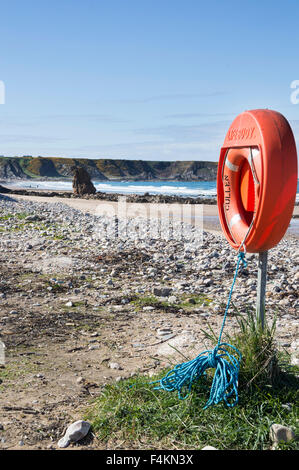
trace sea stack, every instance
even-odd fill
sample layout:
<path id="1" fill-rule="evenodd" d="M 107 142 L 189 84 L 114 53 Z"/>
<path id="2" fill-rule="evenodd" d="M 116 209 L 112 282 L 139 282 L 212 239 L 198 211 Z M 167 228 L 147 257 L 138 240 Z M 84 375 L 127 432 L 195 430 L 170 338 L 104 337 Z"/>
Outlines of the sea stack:
<path id="1" fill-rule="evenodd" d="M 74 169 L 73 184 L 72 183 L 73 189 L 73 193 L 79 195 L 94 194 L 96 193 L 96 189 L 92 182 L 89 174 L 84 168 L 80 167 Z"/>

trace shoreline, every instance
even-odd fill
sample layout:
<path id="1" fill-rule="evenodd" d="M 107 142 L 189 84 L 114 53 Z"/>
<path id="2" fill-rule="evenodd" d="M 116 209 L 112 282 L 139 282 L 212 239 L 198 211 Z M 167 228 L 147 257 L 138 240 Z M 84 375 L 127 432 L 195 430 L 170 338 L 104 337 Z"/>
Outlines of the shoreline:
<path id="1" fill-rule="evenodd" d="M 216 205 L 217 201 L 215 197 L 206 197 L 202 196 L 197 197 L 173 195 L 143 193 L 145 194 L 126 193 L 106 192 L 98 191 L 97 193 L 83 196 L 74 194 L 71 190 L 55 190 L 55 191 L 44 189 L 28 189 L 22 188 L 16 189 L 12 187 L 0 187 L 0 193 L 5 194 L 46 197 L 58 197 L 63 198 L 95 200 L 116 201 L 121 197 L 126 197 L 127 202 L 150 203 L 168 203 L 172 204 L 176 203 L 185 204 L 201 204 Z"/>
<path id="2" fill-rule="evenodd" d="M 126 199 L 127 203 L 145 203 L 182 204 L 194 204 L 213 205 L 217 206 L 217 197 L 209 196 L 197 196 L 199 197 L 159 194 L 151 194 L 147 192 L 143 194 L 131 193 L 122 193 L 97 191 L 97 193 L 83 196 L 74 194 L 72 190 L 63 190 L 33 189 L 8 187 L 2 186 L 0 180 L 0 194 L 22 195 L 24 196 L 43 197 L 52 198 L 56 197 L 68 199 L 78 199 L 102 201 L 108 201 L 117 202 L 121 197 Z M 299 218 L 299 201 L 295 201 L 293 216 L 293 218 Z"/>

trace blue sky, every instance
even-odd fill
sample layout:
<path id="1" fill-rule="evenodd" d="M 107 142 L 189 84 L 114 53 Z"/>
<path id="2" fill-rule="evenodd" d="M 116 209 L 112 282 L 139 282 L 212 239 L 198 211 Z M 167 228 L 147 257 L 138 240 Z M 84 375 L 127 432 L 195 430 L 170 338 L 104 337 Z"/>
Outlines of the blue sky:
<path id="1" fill-rule="evenodd" d="M 196 0 L 12 0 L 1 2 L 0 80 L 5 84 L 5 103 L 0 105 L 0 155 L 32 155 L 98 158 L 105 157 L 156 160 L 217 160 L 226 131 L 235 116 L 246 109 L 268 108 L 280 111 L 291 123 L 295 136 L 299 136 L 299 104 L 291 104 L 291 82 L 299 79 L 299 30 L 298 26 L 299 4 L 297 0 L 206 1 Z"/>

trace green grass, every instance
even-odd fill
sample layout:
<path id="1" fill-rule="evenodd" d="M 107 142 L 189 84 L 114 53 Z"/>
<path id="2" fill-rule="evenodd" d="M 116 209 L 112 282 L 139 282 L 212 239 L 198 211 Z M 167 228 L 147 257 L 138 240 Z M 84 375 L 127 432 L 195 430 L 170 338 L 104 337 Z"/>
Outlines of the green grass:
<path id="1" fill-rule="evenodd" d="M 187 400 L 180 400 L 176 392 L 154 390 L 154 386 L 150 383 L 164 376 L 166 371 L 151 379 L 140 376 L 115 384 L 106 386 L 102 393 L 89 408 L 86 418 L 91 420 L 93 429 L 97 436 L 108 448 L 141 449 L 200 449 L 206 445 L 211 445 L 220 450 L 269 450 L 272 444 L 269 438 L 269 431 L 271 424 L 276 423 L 290 427 L 299 435 L 298 422 L 298 367 L 291 366 L 287 356 L 278 352 L 274 343 L 275 321 L 272 326 L 265 325 L 264 331 L 256 321 L 250 311 L 247 316 L 239 317 L 239 331 L 228 341 L 241 351 L 242 355 L 239 377 L 239 404 L 233 408 L 229 408 L 223 402 L 203 410 L 209 396 L 214 370 L 209 368 L 206 375 L 194 384 Z M 286 450 L 299 450 L 298 440 L 287 443 L 279 443 L 279 448 Z M 218 338 L 211 330 L 205 334 L 215 344 Z"/>
<path id="2" fill-rule="evenodd" d="M 145 295 L 147 296 L 138 295 L 130 302 L 140 309 L 145 306 L 151 306 L 162 309 L 173 309 L 178 310 L 183 309 L 188 311 L 199 306 L 208 305 L 212 300 L 203 295 L 196 295 L 183 295 L 181 299 L 178 298 L 176 303 L 172 303 L 166 300 L 162 300 L 153 295 Z"/>
<path id="3" fill-rule="evenodd" d="M 8 214 L 4 216 L 0 216 L 0 221 L 7 220 L 8 220 L 13 217 L 13 214 Z"/>
<path id="4" fill-rule="evenodd" d="M 155 391 L 150 383 L 154 378 L 137 377 L 112 385 L 107 386 L 88 412 L 86 418 L 92 421 L 93 430 L 99 439 L 113 447 L 121 442 L 124 449 L 199 449 L 208 444 L 223 450 L 265 450 L 271 447 L 269 439 L 269 429 L 272 423 L 278 423 L 292 427 L 295 431 L 298 424 L 298 407 L 295 406 L 296 402 L 298 385 L 294 377 L 285 377 L 284 382 L 278 388 L 257 388 L 241 392 L 239 403 L 235 408 L 228 408 L 222 404 L 202 410 L 209 395 L 211 380 L 206 378 L 194 386 L 191 395 L 185 400 L 179 400 L 175 392 Z M 297 442 L 283 443 L 283 449 L 299 449 Z M 291 411 L 281 405 L 293 402 Z"/>
<path id="5" fill-rule="evenodd" d="M 17 218 L 18 220 L 22 220 L 26 218 L 29 214 L 27 213 L 20 213 L 12 214 L 11 213 L 4 215 L 0 216 L 0 221 L 7 220 L 8 220 L 12 218 Z"/>
<path id="6" fill-rule="evenodd" d="M 201 294 L 183 294 L 182 299 L 179 303 L 180 308 L 189 309 L 200 306 L 206 306 L 208 305 L 213 301 L 205 295 Z"/>
<path id="7" fill-rule="evenodd" d="M 13 388 L 17 380 L 21 379 L 25 379 L 28 375 L 38 371 L 39 369 L 38 365 L 34 364 L 30 359 L 23 356 L 21 362 L 14 358 L 10 358 L 10 354 L 7 354 L 5 368 L 0 369 L 0 392 L 4 392 L 9 388 Z M 25 382 L 23 382 L 23 387 L 27 386 Z"/>

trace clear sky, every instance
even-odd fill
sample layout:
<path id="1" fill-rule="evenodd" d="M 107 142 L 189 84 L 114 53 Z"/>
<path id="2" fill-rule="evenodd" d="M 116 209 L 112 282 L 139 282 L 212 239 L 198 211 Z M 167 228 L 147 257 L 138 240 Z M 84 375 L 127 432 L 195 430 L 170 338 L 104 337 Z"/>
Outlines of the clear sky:
<path id="1" fill-rule="evenodd" d="M 299 0 L 212 0 L 0 0 L 1 27 L 0 32 L 0 80 L 5 86 L 5 103 L 0 105 L 0 155 L 33 155 L 98 158 L 102 157 L 159 160 L 217 160 L 226 131 L 235 116 L 246 109 L 268 108 L 280 111 L 291 123 L 295 136 L 299 138 L 299 105 L 291 102 L 291 83 L 299 78 Z"/>

